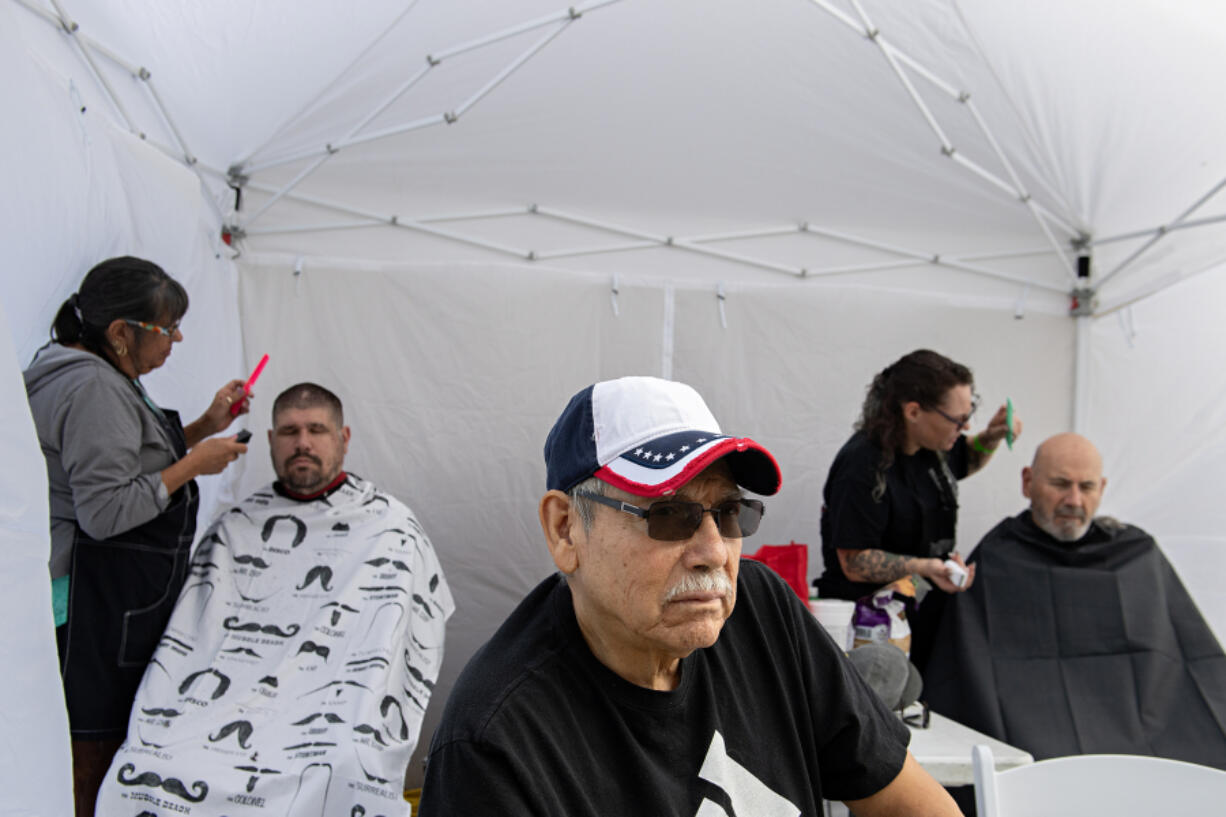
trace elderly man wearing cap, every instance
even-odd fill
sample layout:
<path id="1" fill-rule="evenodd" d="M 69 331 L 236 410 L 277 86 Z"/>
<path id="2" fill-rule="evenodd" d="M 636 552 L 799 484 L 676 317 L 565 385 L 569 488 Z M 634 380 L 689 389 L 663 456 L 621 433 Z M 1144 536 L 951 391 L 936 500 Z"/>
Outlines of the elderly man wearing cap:
<path id="1" fill-rule="evenodd" d="M 761 817 L 820 813 L 823 798 L 848 801 L 858 815 L 956 815 L 958 808 L 908 753 L 908 731 L 874 695 L 786 584 L 761 564 L 740 561 L 741 539 L 757 530 L 763 503 L 743 496 L 739 486 L 766 496 L 777 492 L 781 476 L 772 455 L 752 440 L 725 436 L 699 395 L 685 384 L 638 377 L 598 383 L 573 397 L 546 440 L 547 490 L 538 507 L 545 538 L 559 573 L 537 585 L 466 667 L 457 682 L 431 746 L 419 815 L 734 815 Z"/>

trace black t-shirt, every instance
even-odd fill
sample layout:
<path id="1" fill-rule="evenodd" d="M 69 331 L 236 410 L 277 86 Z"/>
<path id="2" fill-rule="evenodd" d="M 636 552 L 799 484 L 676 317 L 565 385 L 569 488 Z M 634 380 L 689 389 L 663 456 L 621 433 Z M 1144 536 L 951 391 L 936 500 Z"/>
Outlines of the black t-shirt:
<path id="1" fill-rule="evenodd" d="M 820 596 L 855 600 L 873 592 L 880 585 L 849 581 L 842 571 L 836 549 L 878 549 L 892 553 L 921 557 L 944 556 L 954 549 L 957 514 L 957 482 L 968 474 L 968 443 L 962 435 L 948 454 L 922 449 L 910 456 L 896 452 L 894 461 L 884 474 L 885 491 L 875 499 L 881 451 L 862 431 L 857 431 L 839 451 L 830 469 L 823 492 L 824 502 L 821 521 L 822 549 L 825 571 L 818 581 Z"/>
<path id="2" fill-rule="evenodd" d="M 576 623 L 569 586 L 556 574 L 537 586 L 465 668 L 454 688 L 430 749 L 419 815 L 555 815 L 569 817 L 645 814 L 690 817 L 704 812 L 764 816 L 820 813 L 821 799 L 857 799 L 879 791 L 899 774 L 910 732 L 872 693 L 793 592 L 766 566 L 742 560 L 739 573 L 737 603 L 716 644 L 683 658 L 679 686 L 673 691 L 653 691 L 629 683 L 600 663 L 590 651 Z"/>

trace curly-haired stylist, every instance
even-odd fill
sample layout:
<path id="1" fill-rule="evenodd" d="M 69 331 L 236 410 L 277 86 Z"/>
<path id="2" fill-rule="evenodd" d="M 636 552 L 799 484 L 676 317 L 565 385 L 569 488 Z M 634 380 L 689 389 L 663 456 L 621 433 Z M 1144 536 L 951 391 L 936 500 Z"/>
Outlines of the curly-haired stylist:
<path id="1" fill-rule="evenodd" d="M 973 565 L 960 588 L 951 578 L 947 558 L 966 566 L 954 549 L 958 506 L 957 481 L 982 469 L 1006 435 L 1006 407 L 1002 405 L 983 431 L 970 437 L 964 434 L 977 405 L 970 369 L 928 349 L 911 352 L 875 376 L 869 388 L 855 432 L 837 454 L 824 486 L 821 531 L 825 573 L 817 580 L 820 596 L 856 600 L 872 593 L 875 589 L 908 575 L 920 576 L 945 593 L 931 595 L 912 619 L 912 660 L 922 670 L 929 648 L 929 621 L 938 613 L 946 594 L 968 589 L 974 578 Z M 1020 434 L 1022 422 L 1014 417 L 1014 434 Z"/>
<path id="2" fill-rule="evenodd" d="M 153 262 L 124 256 L 97 264 L 58 312 L 52 326 L 52 342 L 40 350 L 24 375 L 29 402 L 47 464 L 52 548 L 50 565 L 61 668 L 73 741 L 74 788 L 78 814 L 93 814 L 97 788 L 124 736 L 134 693 L 185 580 L 199 499 L 194 477 L 219 472 L 248 449 L 232 437 L 206 439 L 231 425 L 230 405 L 244 396 L 240 379 L 222 386 L 205 412 L 184 429 L 175 411 L 157 406 L 141 386 L 139 377 L 163 365 L 182 335 L 177 325 L 189 306 L 185 289 Z"/>

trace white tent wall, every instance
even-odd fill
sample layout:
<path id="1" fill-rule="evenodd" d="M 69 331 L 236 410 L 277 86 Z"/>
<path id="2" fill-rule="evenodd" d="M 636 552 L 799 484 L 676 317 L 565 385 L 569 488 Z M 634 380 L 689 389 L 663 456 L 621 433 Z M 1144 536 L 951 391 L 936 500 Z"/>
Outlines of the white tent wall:
<path id="1" fill-rule="evenodd" d="M 1226 455 L 1226 381 L 1222 374 L 1221 358 L 1226 351 L 1226 323 L 1222 319 L 1222 305 L 1226 300 L 1226 269 L 1219 269 L 1171 288 L 1129 309 L 1096 320 L 1092 332 L 1092 371 L 1086 433 L 1101 442 L 1108 484 L 1102 509 L 1153 532 L 1220 640 L 1226 642 L 1226 515 L 1226 504 L 1221 499 L 1222 470 Z"/>
<path id="2" fill-rule="evenodd" d="M 1036 312 L 1014 320 L 1011 304 L 860 288 L 747 285 L 726 288 L 724 328 L 714 292 L 682 282 L 670 285 L 622 275 L 614 302 L 609 276 L 504 264 L 396 265 L 273 256 L 240 258 L 243 325 L 250 364 L 265 352 L 271 358 L 260 388 L 265 400 L 296 381 L 313 380 L 335 388 L 346 403 L 346 420 L 354 432 L 346 465 L 405 500 L 419 515 L 438 552 L 458 604 L 448 628 L 447 655 L 417 756 L 421 758 L 455 675 L 525 593 L 552 570 L 535 510 L 544 488 L 543 442 L 554 419 L 573 392 L 596 380 L 628 374 L 670 374 L 699 388 L 727 431 L 753 436 L 778 455 L 785 488 L 769 502 L 763 528 L 745 547 L 796 540 L 810 545 L 810 575 L 821 573 L 819 518 L 825 471 L 849 433 L 871 375 L 908 349 L 928 344 L 974 367 L 980 393 L 993 407 L 1013 396 L 1032 431 L 1013 451 L 1002 450 L 988 470 L 963 484 L 959 538 L 967 551 L 991 525 L 1022 507 L 1018 475 L 1040 433 L 1067 427 L 1071 395 L 1073 324 L 1065 315 Z M 249 423 L 257 432 L 239 491 L 252 490 L 272 477 L 265 435 L 270 405 L 265 401 Z M 420 766 L 412 765 L 408 782 L 420 781 Z"/>
<path id="3" fill-rule="evenodd" d="M 45 466 L 30 414 L 4 308 L 0 310 L 0 449 L 4 454 L 6 469 L 0 503 L 0 535 L 6 560 L 0 577 L 0 617 L 7 623 L 0 651 L 0 661 L 7 670 L 0 676 L 0 697 L 6 702 L 0 720 L 0 784 L 5 789 L 0 814 L 22 817 L 72 812 L 69 739 L 64 697 L 59 680 L 47 561 L 49 555 L 47 486 Z"/>

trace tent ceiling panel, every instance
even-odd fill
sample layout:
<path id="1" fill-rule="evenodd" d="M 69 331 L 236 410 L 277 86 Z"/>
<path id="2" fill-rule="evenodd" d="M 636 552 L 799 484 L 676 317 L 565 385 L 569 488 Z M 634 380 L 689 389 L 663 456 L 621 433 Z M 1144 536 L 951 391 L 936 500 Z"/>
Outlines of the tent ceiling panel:
<path id="1" fill-rule="evenodd" d="M 1011 8 L 984 2 L 962 2 L 957 5 L 982 47 L 1008 98 L 1018 109 L 1036 153 L 1034 161 L 1047 168 L 1055 188 L 1064 191 L 1076 213 L 1099 235 L 1153 225 L 1174 217 L 1226 174 L 1226 156 L 1220 146 L 1226 127 L 1226 110 L 1204 103 L 1207 96 L 1194 90 L 1220 84 L 1226 59 L 1221 45 L 1226 26 L 1221 5 L 1203 0 L 1177 3 L 1133 3 L 1123 15 L 1117 3 L 1089 0 L 1072 3 L 1045 0 Z"/>
<path id="2" fill-rule="evenodd" d="M 146 83 L 102 55 L 100 74 L 137 130 L 178 158 L 198 156 L 220 210 L 234 203 L 222 180 L 226 168 L 240 163 L 249 177 L 241 210 L 228 218 L 249 229 L 244 251 L 318 251 L 331 256 L 364 257 L 372 246 L 363 230 L 335 229 L 346 220 L 428 219 L 443 213 L 542 208 L 592 222 L 626 225 L 634 235 L 693 237 L 803 224 L 944 259 L 1046 248 L 1048 253 L 1005 265 L 1025 269 L 1038 288 L 1072 286 L 1072 239 L 1112 237 L 1221 216 L 1226 204 L 1211 192 L 1226 175 L 1226 113 L 1186 90 L 1226 74 L 1222 12 L 1208 1 L 1130 4 L 1127 15 L 1101 0 L 1005 7 L 985 0 L 938 0 L 901 4 L 869 0 L 774 0 L 751 7 L 731 0 L 593 0 L 572 13 L 554 0 L 382 0 L 364 4 L 360 15 L 322 3 L 150 3 L 146 0 L 109 0 L 76 7 L 60 3 L 86 36 L 154 77 Z M 1096 245 L 1094 268 L 1116 303 L 1156 282 L 1193 274 L 1216 260 L 1214 228 L 1196 227 L 1150 242 L 1147 237 Z M 772 267 L 831 268 L 845 263 L 846 251 L 813 252 L 776 241 L 728 279 L 770 280 Z M 545 254 L 574 249 L 533 219 L 515 219 L 475 230 L 510 250 Z M 675 264 L 638 266 L 641 259 L 675 254 L 653 252 L 567 266 L 667 275 Z M 303 200 L 340 205 L 316 213 L 319 235 L 292 248 L 287 236 L 304 236 Z M 430 237 L 428 261 L 469 255 L 466 243 Z M 381 134 L 313 159 L 269 166 L 269 161 Z M 42 49 L 68 37 L 27 10 L 23 26 L 41 25 Z M 101 88 L 80 89 L 90 104 L 108 104 Z M 1177 142 L 1158 121 L 1179 122 Z"/>

